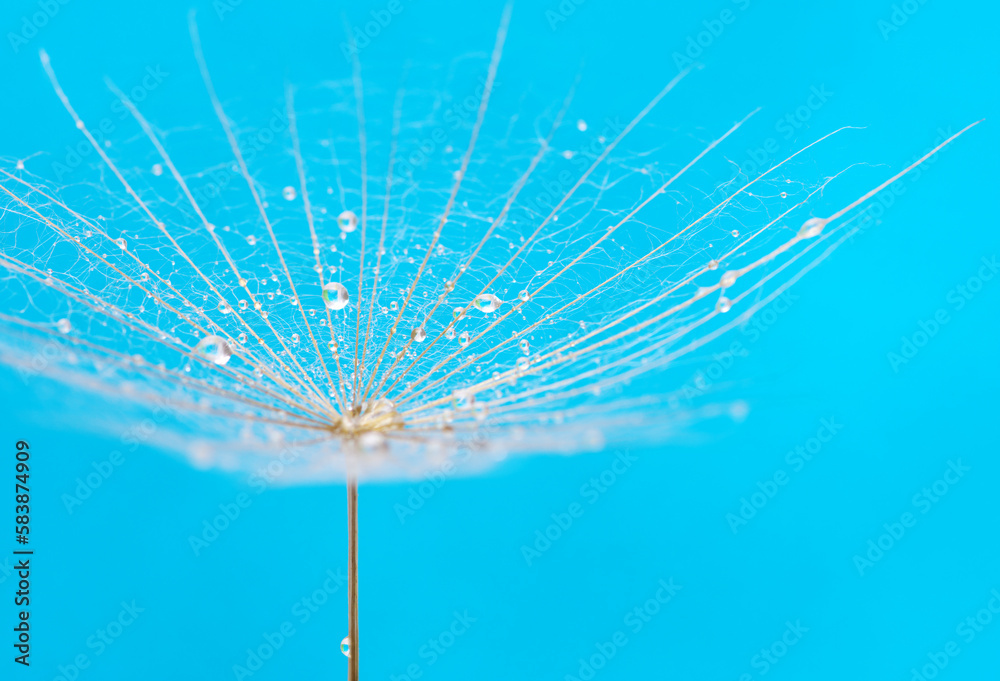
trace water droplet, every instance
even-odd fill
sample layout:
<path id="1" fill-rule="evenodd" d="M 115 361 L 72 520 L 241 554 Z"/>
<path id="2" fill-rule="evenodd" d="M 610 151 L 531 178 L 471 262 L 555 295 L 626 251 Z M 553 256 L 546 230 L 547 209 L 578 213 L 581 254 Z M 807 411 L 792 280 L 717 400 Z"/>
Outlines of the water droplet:
<path id="1" fill-rule="evenodd" d="M 157 163 L 152 166 L 152 174 L 155 176 L 161 176 L 163 172 L 163 167 L 161 163 Z"/>
<path id="2" fill-rule="evenodd" d="M 781 198 L 784 199 L 788 197 L 788 196 L 787 192 L 781 192 L 780 195 Z"/>
<path id="3" fill-rule="evenodd" d="M 18 160 L 16 163 L 16 169 L 19 170 L 23 170 L 24 168 L 24 164 L 23 160 Z"/>
<path id="4" fill-rule="evenodd" d="M 446 339 L 451 340 L 453 340 L 456 336 L 456 332 L 454 328 L 450 327 L 446 330 L 445 335 Z"/>
<path id="5" fill-rule="evenodd" d="M 728 271 L 720 278 L 720 284 L 723 288 L 727 288 L 733 286 L 737 278 L 737 271 Z"/>
<path id="6" fill-rule="evenodd" d="M 497 296 L 488 293 L 486 294 L 481 294 L 473 301 L 476 308 L 485 313 L 491 313 L 497 310 L 503 302 Z"/>
<path id="7" fill-rule="evenodd" d="M 70 332 L 72 327 L 68 319 L 64 318 L 58 320 L 57 324 L 57 328 L 61 333 L 66 334 Z"/>
<path id="8" fill-rule="evenodd" d="M 516 362 L 516 367 L 519 372 L 523 372 L 527 370 L 529 366 L 529 361 L 527 357 L 519 357 Z"/>
<path id="9" fill-rule="evenodd" d="M 819 235 L 825 226 L 827 221 L 825 219 L 813 217 L 806 221 L 799 230 L 798 235 L 801 238 L 811 238 Z"/>
<path id="10" fill-rule="evenodd" d="M 350 657 L 350 641 L 349 637 L 345 637 L 341 642 L 340 647 L 341 651 L 345 656 Z"/>
<path id="11" fill-rule="evenodd" d="M 519 292 L 518 297 L 520 301 L 525 302 L 529 301 L 530 299 L 530 295 L 527 290 L 523 290 Z"/>
<path id="12" fill-rule="evenodd" d="M 561 153 L 562 157 L 568 160 L 572 159 L 575 153 L 571 150 L 565 150 Z"/>
<path id="13" fill-rule="evenodd" d="M 724 297 L 720 297 L 716 305 L 716 311 L 723 313 L 728 312 L 731 308 L 731 302 L 728 298 Z"/>
<path id="14" fill-rule="evenodd" d="M 470 342 L 470 337 L 468 332 L 462 332 L 458 338 L 460 344 L 463 348 L 468 346 Z"/>
<path id="15" fill-rule="evenodd" d="M 127 245 L 125 239 L 123 238 L 118 238 L 115 242 L 119 247 L 122 251 L 126 250 Z"/>
<path id="16" fill-rule="evenodd" d="M 715 270 L 719 267 L 719 262 L 714 259 L 709 261 L 708 265 L 708 269 L 711 270 Z"/>
<path id="17" fill-rule="evenodd" d="M 453 310 L 453 318 L 457 320 L 461 317 L 463 313 L 465 308 L 456 306 Z"/>
<path id="18" fill-rule="evenodd" d="M 289 201 L 291 201 L 295 199 L 297 195 L 295 188 L 291 186 L 287 186 L 283 188 L 282 193 L 283 198 Z"/>
<path id="19" fill-rule="evenodd" d="M 455 286 L 454 282 L 449 280 L 445 282 L 444 287 L 445 291 L 449 293 L 453 291 L 455 287 Z"/>
<path id="20" fill-rule="evenodd" d="M 421 326 L 412 330 L 410 336 L 413 341 L 418 342 L 423 342 L 426 338 L 426 332 Z"/>
<path id="21" fill-rule="evenodd" d="M 528 354 L 529 350 L 529 343 L 527 339 L 523 339 L 519 341 L 519 346 L 520 350 L 526 354 Z"/>
<path id="22" fill-rule="evenodd" d="M 239 309 L 242 311 L 246 311 L 248 308 L 248 304 L 246 300 L 240 300 L 238 303 Z"/>
<path id="23" fill-rule="evenodd" d="M 396 301 L 392 301 L 390 304 L 390 308 L 392 311 L 396 311 L 399 309 L 399 305 Z"/>
<path id="24" fill-rule="evenodd" d="M 731 235 L 734 237 L 739 237 L 740 233 L 739 230 L 735 230 L 735 229 L 731 231 Z"/>
<path id="25" fill-rule="evenodd" d="M 257 240 L 255 236 L 249 234 L 246 238 L 247 243 L 252 246 L 256 244 Z"/>
<path id="26" fill-rule="evenodd" d="M 238 342 L 242 344 L 246 343 L 248 337 L 245 333 L 241 333 L 237 338 Z"/>
<path id="27" fill-rule="evenodd" d="M 338 349 L 338 345 L 336 341 L 334 340 L 330 340 L 327 345 L 330 350 L 335 351 Z"/>
<path id="28" fill-rule="evenodd" d="M 239 286 L 244 287 L 244 288 L 247 286 L 248 282 L 245 278 L 240 278 L 238 281 Z"/>
<path id="29" fill-rule="evenodd" d="M 341 283 L 335 282 L 327 283 L 323 288 L 322 297 L 326 306 L 332 310 L 340 310 L 347 306 L 349 299 L 349 294 L 346 288 Z"/>
<path id="30" fill-rule="evenodd" d="M 232 308 L 225 301 L 221 301 L 218 306 L 218 311 L 224 314 L 228 314 L 232 312 Z"/>
<path id="31" fill-rule="evenodd" d="M 291 339 L 293 344 L 298 344 L 300 339 L 299 335 L 297 334 L 292 334 Z"/>
<path id="32" fill-rule="evenodd" d="M 226 340 L 216 335 L 209 335 L 199 341 L 195 348 L 195 352 L 216 365 L 222 366 L 228 363 L 232 355 L 232 351 Z"/>
<path id="33" fill-rule="evenodd" d="M 586 121 L 582 119 L 581 119 L 577 121 L 576 126 L 579 132 L 584 132 L 586 131 L 588 127 Z"/>
<path id="34" fill-rule="evenodd" d="M 358 217 L 353 211 L 345 210 L 338 215 L 337 222 L 342 231 L 347 232 L 354 232 L 358 223 Z"/>

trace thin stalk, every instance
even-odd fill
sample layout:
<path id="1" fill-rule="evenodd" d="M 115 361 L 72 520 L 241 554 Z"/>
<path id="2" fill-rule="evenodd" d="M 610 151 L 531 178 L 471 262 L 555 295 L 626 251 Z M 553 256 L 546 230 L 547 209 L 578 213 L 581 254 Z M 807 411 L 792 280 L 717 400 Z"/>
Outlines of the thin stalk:
<path id="1" fill-rule="evenodd" d="M 349 473 L 347 481 L 348 519 L 348 595 L 349 641 L 348 681 L 358 681 L 359 677 L 358 620 L 358 585 L 357 562 L 358 533 L 357 512 L 357 477 Z"/>

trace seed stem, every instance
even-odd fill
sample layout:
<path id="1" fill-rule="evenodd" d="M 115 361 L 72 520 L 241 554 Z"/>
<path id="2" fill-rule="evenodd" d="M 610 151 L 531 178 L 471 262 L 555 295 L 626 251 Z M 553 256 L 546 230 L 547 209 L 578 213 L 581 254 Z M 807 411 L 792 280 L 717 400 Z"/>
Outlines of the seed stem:
<path id="1" fill-rule="evenodd" d="M 349 640 L 348 681 L 358 681 L 359 677 L 358 618 L 358 585 L 357 562 L 358 533 L 357 512 L 357 477 L 349 473 L 347 481 L 348 519 L 348 596 Z"/>

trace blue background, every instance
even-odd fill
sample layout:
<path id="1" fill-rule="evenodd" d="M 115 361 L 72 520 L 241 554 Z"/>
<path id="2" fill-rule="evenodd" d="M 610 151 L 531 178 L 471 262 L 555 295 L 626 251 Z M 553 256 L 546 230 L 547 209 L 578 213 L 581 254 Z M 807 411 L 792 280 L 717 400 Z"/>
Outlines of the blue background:
<path id="1" fill-rule="evenodd" d="M 854 159 L 900 168 L 934 142 L 938 130 L 988 120 L 946 152 L 872 228 L 792 288 L 798 299 L 728 372 L 725 399 L 744 398 L 752 409 L 742 424 L 716 419 L 663 446 L 631 449 L 635 464 L 591 505 L 580 488 L 611 465 L 615 452 L 510 460 L 485 477 L 448 480 L 403 524 L 394 510 L 418 483 L 380 484 L 361 489 L 361 637 L 365 679 L 389 679 L 416 663 L 424 679 L 563 679 L 621 630 L 629 640 L 594 678 L 757 679 L 765 670 L 754 658 L 798 621 L 808 630 L 766 674 L 774 679 L 909 679 L 951 640 L 962 649 L 938 675 L 943 679 L 986 679 L 1000 674 L 1000 622 L 993 622 L 968 643 L 955 628 L 985 606 L 1000 583 L 997 494 L 998 278 L 956 311 L 947 293 L 978 274 L 982 259 L 1000 254 L 995 205 L 998 59 L 995 2 L 913 2 L 906 22 L 884 37 L 878 21 L 892 21 L 893 2 L 697 2 L 669 3 L 587 0 L 553 30 L 545 14 L 559 3 L 518 2 L 500 74 L 558 99 L 583 61 L 585 84 L 574 107 L 595 120 L 632 114 L 675 70 L 672 55 L 728 7 L 736 18 L 699 56 L 706 68 L 694 75 L 704 98 L 684 114 L 693 128 L 713 114 L 729 120 L 760 104 L 767 122 L 793 110 L 820 84 L 834 94 L 795 139 L 800 144 L 843 124 L 867 126 L 850 144 Z M 30 438 L 33 455 L 33 652 L 30 672 L 0 660 L 3 678 L 56 679 L 82 653 L 90 658 L 79 679 L 227 679 L 263 637 L 290 620 L 296 631 L 251 679 L 340 678 L 347 667 L 336 646 L 347 631 L 343 588 L 303 625 L 291 610 L 346 561 L 344 489 L 336 486 L 271 489 L 258 495 L 239 478 L 195 470 L 148 439 L 82 505 L 69 515 L 60 499 L 122 442 L 45 425 L 59 398 L 4 371 L 2 442 Z M 150 63 L 176 73 L 154 96 L 189 100 L 211 121 L 190 53 L 184 4 L 68 1 L 19 54 L 0 44 L 2 154 L 17 158 L 77 141 L 37 62 L 36 49 L 45 46 L 85 106 L 110 102 L 99 77 L 135 82 Z M 356 24 L 385 3 L 282 3 L 246 0 L 220 21 L 210 3 L 198 3 L 203 40 L 215 56 L 212 76 L 228 90 L 278 99 L 283 78 L 308 83 L 349 74 L 341 54 L 341 10 Z M 363 60 L 399 64 L 409 54 L 436 63 L 491 47 L 501 3 L 403 2 L 405 9 L 363 53 Z M 216 541 L 195 557 L 188 538 L 244 491 L 253 501 Z M 943 307 L 951 319 L 911 361 L 894 371 L 886 355 Z M 529 567 L 520 550 L 575 501 L 586 511 Z M 862 576 L 853 560 L 908 510 L 917 523 Z M 781 468 L 790 480 L 734 535 L 726 518 Z M 637 634 L 622 619 L 670 577 L 683 589 Z M 821 418 L 832 418 L 844 428 L 798 473 L 784 455 L 816 434 Z M 145 610 L 102 655 L 85 643 L 133 600 Z M 912 500 L 958 460 L 971 469 L 925 514 Z M 433 665 L 419 651 L 449 627 L 457 610 L 477 620 Z M 0 26 L 5 36 L 39 5 L 5 1 Z M 13 580 L 0 569 L 6 652 Z M 692 373 L 728 342 L 724 339 L 690 360 Z"/>

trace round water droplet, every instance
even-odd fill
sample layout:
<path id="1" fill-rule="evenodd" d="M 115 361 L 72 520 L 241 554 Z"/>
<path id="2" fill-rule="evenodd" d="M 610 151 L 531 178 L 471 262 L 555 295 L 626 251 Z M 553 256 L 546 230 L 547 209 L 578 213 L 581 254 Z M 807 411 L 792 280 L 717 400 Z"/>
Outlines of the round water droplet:
<path id="1" fill-rule="evenodd" d="M 163 172 L 163 165 L 157 163 L 152 166 L 152 174 L 155 176 L 161 176 Z"/>
<path id="2" fill-rule="evenodd" d="M 485 313 L 491 313 L 497 310 L 503 302 L 498 297 L 492 294 L 486 293 L 476 297 L 474 304 L 476 308 Z"/>
<path id="3" fill-rule="evenodd" d="M 218 311 L 224 314 L 229 314 L 232 310 L 231 306 L 230 306 L 224 301 L 219 303 L 218 307 Z"/>
<path id="4" fill-rule="evenodd" d="M 295 188 L 291 186 L 287 186 L 283 188 L 282 193 L 283 198 L 289 201 L 291 201 L 295 199 L 297 195 Z"/>
<path id="5" fill-rule="evenodd" d="M 345 210 L 338 215 L 337 222 L 342 231 L 347 232 L 354 232 L 358 223 L 358 217 L 353 211 Z"/>
<path id="6" fill-rule="evenodd" d="M 322 297 L 326 306 L 332 310 L 340 310 L 347 306 L 349 299 L 349 294 L 346 288 L 340 282 L 331 282 L 323 286 Z"/>
<path id="7" fill-rule="evenodd" d="M 719 267 L 719 263 L 718 261 L 713 259 L 709 261 L 708 265 L 708 269 L 711 270 L 715 270 Z"/>
<path id="8" fill-rule="evenodd" d="M 246 300 L 241 300 L 238 302 L 239 310 L 244 311 L 248 309 L 248 304 Z"/>
<path id="9" fill-rule="evenodd" d="M 68 319 L 64 318 L 58 320 L 57 324 L 57 328 L 61 333 L 66 334 L 70 332 L 72 327 Z"/>
<path id="10" fill-rule="evenodd" d="M 529 361 L 527 357 L 519 357 L 516 362 L 517 371 L 522 372 L 528 369 L 529 365 Z"/>
<path id="11" fill-rule="evenodd" d="M 456 332 L 454 328 L 450 327 L 446 330 L 445 335 L 446 339 L 451 340 L 453 340 L 456 336 Z"/>
<path id="12" fill-rule="evenodd" d="M 115 242 L 119 247 L 122 251 L 126 250 L 127 245 L 125 239 L 123 238 L 118 238 Z"/>
<path id="13" fill-rule="evenodd" d="M 519 341 L 519 348 L 523 353 L 528 354 L 529 350 L 529 343 L 527 339 L 523 339 Z"/>
<path id="14" fill-rule="evenodd" d="M 468 332 L 462 332 L 458 338 L 459 342 L 462 347 L 467 347 L 470 342 L 470 337 Z"/>
<path id="15" fill-rule="evenodd" d="M 819 235 L 825 226 L 827 221 L 825 219 L 813 217 L 809 219 L 803 224 L 798 233 L 798 236 L 802 238 L 811 238 Z"/>
<path id="16" fill-rule="evenodd" d="M 334 340 L 330 340 L 327 345 L 329 349 L 334 351 L 338 349 L 338 345 L 336 341 Z"/>
<path id="17" fill-rule="evenodd" d="M 457 319 L 461 317 L 464 311 L 464 307 L 455 307 L 453 310 L 453 319 Z"/>
<path id="18" fill-rule="evenodd" d="M 720 278 L 720 284 L 723 288 L 727 288 L 733 286 L 737 278 L 737 273 L 734 271 L 728 271 Z"/>
<path id="19" fill-rule="evenodd" d="M 340 643 L 340 647 L 341 651 L 345 656 L 350 657 L 350 641 L 349 637 L 345 637 Z"/>
<path id="20" fill-rule="evenodd" d="M 788 197 L 788 196 L 787 192 L 781 192 L 780 195 L 780 197 L 784 199 Z"/>
<path id="21" fill-rule="evenodd" d="M 423 342 L 426 338 L 426 332 L 421 326 L 412 330 L 410 336 L 413 341 L 418 342 Z"/>
<path id="22" fill-rule="evenodd" d="M 247 287 L 248 281 L 244 278 L 240 278 L 238 281 L 239 286 L 243 287 Z"/>
<path id="23" fill-rule="evenodd" d="M 444 287 L 445 291 L 449 293 L 453 291 L 455 287 L 455 286 L 454 282 L 449 280 L 445 282 Z"/>
<path id="24" fill-rule="evenodd" d="M 521 290 L 518 295 L 518 299 L 523 302 L 526 302 L 530 300 L 530 295 L 527 290 Z"/>
<path id="25" fill-rule="evenodd" d="M 255 236 L 249 234 L 246 238 L 247 243 L 252 246 L 256 244 L 257 240 Z"/>
<path id="26" fill-rule="evenodd" d="M 300 339 L 299 335 L 297 334 L 292 334 L 291 339 L 293 344 L 298 344 Z"/>
<path id="27" fill-rule="evenodd" d="M 739 231 L 734 229 L 734 230 L 731 231 L 731 235 L 734 237 L 739 237 L 740 233 Z"/>
<path id="28" fill-rule="evenodd" d="M 724 297 L 720 297 L 716 305 L 716 311 L 723 313 L 728 312 L 731 308 L 731 302 L 728 298 Z"/>
<path id="29" fill-rule="evenodd" d="M 232 350 L 226 340 L 216 335 L 209 335 L 202 339 L 195 347 L 195 352 L 214 364 L 221 366 L 227 364 L 232 355 Z"/>
<path id="30" fill-rule="evenodd" d="M 245 344 L 248 338 L 246 334 L 245 333 L 241 333 L 237 338 L 237 339 L 241 344 Z"/>
<path id="31" fill-rule="evenodd" d="M 577 121 L 576 126 L 578 130 L 578 131 L 582 132 L 586 131 L 588 127 L 586 122 L 582 119 L 581 119 Z"/>

